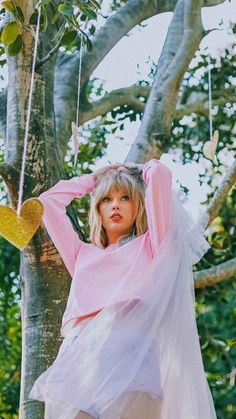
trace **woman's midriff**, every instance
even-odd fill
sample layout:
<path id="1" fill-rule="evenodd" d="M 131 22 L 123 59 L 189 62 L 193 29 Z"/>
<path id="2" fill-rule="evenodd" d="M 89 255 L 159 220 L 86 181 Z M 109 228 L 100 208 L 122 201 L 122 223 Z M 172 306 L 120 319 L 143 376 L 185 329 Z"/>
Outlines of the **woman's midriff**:
<path id="1" fill-rule="evenodd" d="M 79 316 L 77 319 L 74 325 L 72 326 L 74 327 L 78 325 L 81 321 L 90 317 L 93 317 L 97 315 L 101 310 L 98 310 L 98 311 L 87 314 L 89 315 Z"/>

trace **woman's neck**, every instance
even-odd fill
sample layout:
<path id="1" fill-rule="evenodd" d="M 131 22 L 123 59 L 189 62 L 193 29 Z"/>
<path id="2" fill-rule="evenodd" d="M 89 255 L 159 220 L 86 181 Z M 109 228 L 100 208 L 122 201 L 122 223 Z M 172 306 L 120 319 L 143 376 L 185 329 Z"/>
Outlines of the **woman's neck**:
<path id="1" fill-rule="evenodd" d="M 136 234 L 135 236 L 134 231 L 131 231 L 131 232 L 124 234 L 120 235 L 114 240 L 108 240 L 108 246 L 109 246 L 121 243 L 121 242 L 125 242 L 131 240 L 131 239 L 136 237 Z M 122 238 L 123 236 L 123 240 Z"/>

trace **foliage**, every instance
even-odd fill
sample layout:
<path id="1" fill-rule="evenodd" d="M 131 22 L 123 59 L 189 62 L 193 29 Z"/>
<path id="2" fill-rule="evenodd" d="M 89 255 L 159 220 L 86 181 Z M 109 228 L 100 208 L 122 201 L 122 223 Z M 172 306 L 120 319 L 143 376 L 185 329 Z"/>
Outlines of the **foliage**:
<path id="1" fill-rule="evenodd" d="M 1 279 L 0 288 L 0 357 L 1 361 L 0 376 L 0 417 L 4 419 L 16 419 L 19 405 L 20 383 L 21 351 L 21 333 L 20 310 L 19 302 L 20 298 L 19 265 L 19 252 L 11 245 L 0 237 L 0 275 Z"/>
<path id="2" fill-rule="evenodd" d="M 233 129 L 234 125 L 236 110 L 234 97 L 231 96 L 235 93 L 236 78 L 234 77 L 236 64 L 235 54 L 236 44 L 232 46 L 222 51 L 221 55 L 217 57 L 208 55 L 207 52 L 198 51 L 189 70 L 185 75 L 182 87 L 180 102 L 182 106 L 202 100 L 206 101 L 203 111 L 198 113 L 193 113 L 185 117 L 178 121 L 175 120 L 172 131 L 171 147 L 183 146 L 183 162 L 194 161 L 198 162 L 202 154 L 202 143 L 209 140 L 208 92 L 209 87 L 207 67 L 209 56 L 211 69 L 213 112 L 213 132 L 216 128 L 219 132 L 219 141 L 217 149 L 217 155 L 218 159 L 212 163 L 216 173 L 223 174 L 221 169 L 223 160 L 222 158 L 227 151 L 229 155 L 235 155 L 236 147 L 236 137 Z M 217 101 L 217 105 L 213 104 Z"/>
<path id="3" fill-rule="evenodd" d="M 236 408 L 235 404 L 236 392 L 236 385 L 230 385 L 230 379 L 229 375 L 236 365 L 236 344 L 235 335 L 236 313 L 235 307 L 236 289 L 236 276 L 234 278 L 221 282 L 213 287 L 208 287 L 196 290 L 196 306 L 197 320 L 199 335 L 203 357 L 204 365 L 211 388 L 217 413 L 218 419 L 233 419 L 236 415 Z M 236 225 L 235 214 L 236 190 L 232 189 L 220 211 L 219 215 L 212 225 L 208 238 L 212 246 L 207 253 L 194 268 L 199 270 L 208 268 L 235 257 L 236 243 Z"/>
<path id="4" fill-rule="evenodd" d="M 8 55 L 14 56 L 20 53 L 24 45 L 24 37 L 29 31 L 34 35 L 38 17 L 38 8 L 41 4 L 40 29 L 41 32 L 46 32 L 48 28 L 49 24 L 59 27 L 54 46 L 58 48 L 62 46 L 66 49 L 75 50 L 80 48 L 81 40 L 83 36 L 83 41 L 86 45 L 89 52 L 92 52 L 92 43 L 89 36 L 95 34 L 95 26 L 93 21 L 97 19 L 97 11 L 100 7 L 98 0 L 79 0 L 59 2 L 51 0 L 42 0 L 37 3 L 28 20 L 22 9 L 15 0 L 10 1 L 3 1 L 0 5 L 0 16 L 4 23 L 1 28 L 0 41 L 5 48 Z M 11 18 L 11 23 L 5 18 L 8 13 Z M 6 64 L 6 59 L 1 59 L 0 65 Z M 0 49 L 0 55 L 3 55 L 4 49 Z"/>
<path id="5" fill-rule="evenodd" d="M 198 290 L 196 294 L 196 301 L 197 321 L 204 365 L 211 388 L 216 409 L 218 419 L 234 418 L 236 414 L 235 397 L 236 399 L 236 385 L 230 385 L 230 380 L 229 373 L 235 368 L 236 356 L 235 328 L 236 316 L 235 304 L 236 288 L 236 278 L 215 285 L 214 287 Z"/>

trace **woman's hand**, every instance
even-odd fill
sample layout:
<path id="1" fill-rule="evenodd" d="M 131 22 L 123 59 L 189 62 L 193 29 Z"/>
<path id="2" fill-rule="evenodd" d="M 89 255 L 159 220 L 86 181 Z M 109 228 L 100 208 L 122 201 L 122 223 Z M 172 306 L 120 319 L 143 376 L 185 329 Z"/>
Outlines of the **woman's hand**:
<path id="1" fill-rule="evenodd" d="M 105 166 L 93 172 L 94 181 L 96 182 L 98 178 L 105 174 L 111 169 L 115 169 L 119 171 L 125 171 L 134 169 L 134 170 L 139 172 L 142 173 L 144 164 L 132 163 L 133 162 L 128 162 L 126 163 L 116 163 Z"/>
<path id="2" fill-rule="evenodd" d="M 126 164 L 125 162 L 125 165 L 127 168 L 134 169 L 138 170 L 141 174 L 142 173 L 144 165 L 144 164 L 135 163 L 131 162 L 127 162 Z"/>
<path id="3" fill-rule="evenodd" d="M 118 169 L 119 167 L 123 167 L 126 165 L 122 163 L 115 163 L 103 167 L 99 169 L 94 172 L 93 173 L 94 181 L 96 182 L 98 178 L 105 174 L 111 169 Z"/>

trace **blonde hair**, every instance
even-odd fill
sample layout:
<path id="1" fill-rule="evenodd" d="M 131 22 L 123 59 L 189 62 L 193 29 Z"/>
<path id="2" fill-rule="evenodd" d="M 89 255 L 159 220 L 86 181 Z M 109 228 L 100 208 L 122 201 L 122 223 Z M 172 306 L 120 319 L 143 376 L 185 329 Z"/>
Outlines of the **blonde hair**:
<path id="1" fill-rule="evenodd" d="M 108 245 L 108 238 L 105 230 L 101 223 L 101 219 L 99 211 L 99 205 L 103 198 L 115 190 L 122 190 L 130 197 L 131 201 L 135 203 L 134 217 L 131 223 L 134 235 L 139 236 L 143 234 L 147 231 L 147 219 L 145 207 L 145 184 L 142 178 L 142 176 L 138 169 L 125 167 L 120 166 L 121 170 L 114 168 L 111 166 L 98 176 L 95 184 L 95 188 L 91 196 L 91 201 L 89 213 L 90 239 L 90 242 L 101 248 L 106 248 Z M 118 242 L 126 238 L 130 235 L 126 234 L 119 238 Z"/>

